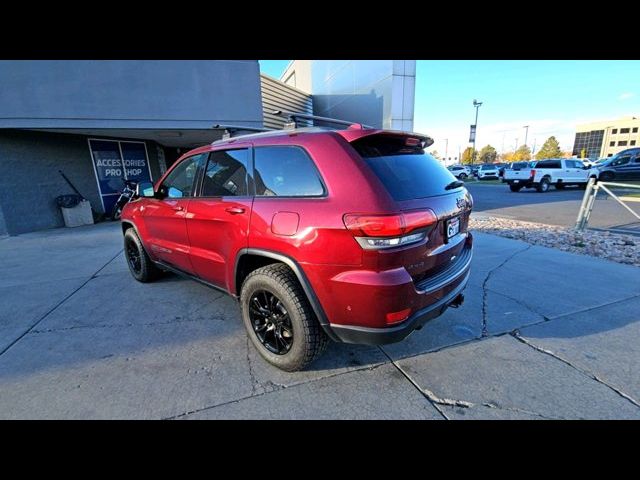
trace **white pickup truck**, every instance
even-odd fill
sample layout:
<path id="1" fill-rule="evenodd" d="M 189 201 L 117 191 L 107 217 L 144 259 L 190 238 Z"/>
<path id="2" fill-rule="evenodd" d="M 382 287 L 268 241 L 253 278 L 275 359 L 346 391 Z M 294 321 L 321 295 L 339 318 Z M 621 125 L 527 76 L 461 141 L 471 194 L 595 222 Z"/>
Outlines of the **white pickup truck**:
<path id="1" fill-rule="evenodd" d="M 509 184 L 511 192 L 517 192 L 523 188 L 535 188 L 539 192 L 547 192 L 552 184 L 558 191 L 568 185 L 573 185 L 586 186 L 590 177 L 597 178 L 597 171 L 586 165 L 582 161 L 573 159 L 548 159 L 535 162 L 531 167 L 516 170 L 508 169 L 504 171 L 504 181 Z"/>

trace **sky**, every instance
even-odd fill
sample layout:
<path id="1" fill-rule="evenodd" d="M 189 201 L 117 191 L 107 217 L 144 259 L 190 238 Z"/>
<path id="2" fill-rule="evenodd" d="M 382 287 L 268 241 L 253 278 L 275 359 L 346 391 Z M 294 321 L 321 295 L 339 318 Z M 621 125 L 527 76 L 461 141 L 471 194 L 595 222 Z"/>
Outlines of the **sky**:
<path id="1" fill-rule="evenodd" d="M 456 156 L 469 145 L 469 127 L 475 120 L 474 98 L 483 103 L 479 110 L 476 147 L 479 149 L 490 143 L 499 152 L 512 150 L 525 142 L 525 125 L 529 125 L 527 145 L 538 150 L 549 136 L 555 135 L 563 150 L 572 149 L 576 124 L 640 115 L 640 61 L 632 60 L 607 61 L 585 60 L 564 61 L 558 60 L 417 60 L 414 123 L 414 131 L 432 136 L 435 142 L 430 151 L 437 150 L 440 155 Z M 279 79 L 289 60 L 261 61 L 261 71 Z"/>

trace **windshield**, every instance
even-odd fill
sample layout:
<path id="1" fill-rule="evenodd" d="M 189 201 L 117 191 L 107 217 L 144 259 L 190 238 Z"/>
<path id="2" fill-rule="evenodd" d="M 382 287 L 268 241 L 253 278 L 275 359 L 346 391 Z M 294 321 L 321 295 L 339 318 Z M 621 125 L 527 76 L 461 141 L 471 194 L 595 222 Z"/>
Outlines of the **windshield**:
<path id="1" fill-rule="evenodd" d="M 352 145 L 365 161 L 369 167 L 382 183 L 394 200 L 402 201 L 447 194 L 461 190 L 462 186 L 446 190 L 446 187 L 457 180 L 441 163 L 419 146 L 405 146 L 405 137 L 395 137 L 380 135 L 376 135 L 355 141 Z"/>
<path id="2" fill-rule="evenodd" d="M 498 168 L 492 165 L 482 165 L 481 170 L 493 170 Z"/>

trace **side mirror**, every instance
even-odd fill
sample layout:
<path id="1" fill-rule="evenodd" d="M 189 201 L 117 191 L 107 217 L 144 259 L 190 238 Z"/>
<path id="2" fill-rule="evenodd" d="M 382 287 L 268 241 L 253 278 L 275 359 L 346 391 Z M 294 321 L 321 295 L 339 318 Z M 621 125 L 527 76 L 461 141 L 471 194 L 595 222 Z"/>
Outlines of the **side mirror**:
<path id="1" fill-rule="evenodd" d="M 137 184 L 136 189 L 136 194 L 138 197 L 153 198 L 155 197 L 155 193 L 154 188 L 152 183 L 148 182 L 142 182 Z"/>

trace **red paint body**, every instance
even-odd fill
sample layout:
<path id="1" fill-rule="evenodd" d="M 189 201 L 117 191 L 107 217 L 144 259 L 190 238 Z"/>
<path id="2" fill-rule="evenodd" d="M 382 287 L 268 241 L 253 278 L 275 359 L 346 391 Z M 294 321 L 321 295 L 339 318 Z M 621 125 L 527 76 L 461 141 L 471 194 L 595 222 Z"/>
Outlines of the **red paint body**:
<path id="1" fill-rule="evenodd" d="M 471 248 L 471 236 L 466 229 L 473 201 L 465 188 L 458 188 L 448 194 L 400 202 L 394 200 L 350 143 L 367 135 L 409 135 L 394 131 L 350 129 L 340 131 L 282 131 L 229 139 L 191 151 L 179 159 L 173 167 L 183 159 L 198 153 L 240 147 L 250 148 L 267 145 L 295 145 L 303 148 L 314 161 L 328 193 L 323 198 L 233 197 L 174 199 L 140 198 L 128 204 L 123 211 L 122 221 L 135 226 L 148 253 L 155 260 L 167 263 L 236 295 L 241 285 L 236 284 L 237 257 L 247 248 L 260 249 L 284 255 L 295 261 L 304 273 L 331 325 L 383 328 L 398 321 L 406 309 L 415 312 L 443 298 L 466 281 L 466 274 L 432 292 L 420 294 L 416 287 L 416 280 L 441 269 L 465 248 Z M 388 214 L 430 208 L 437 215 L 437 223 L 429 228 L 427 241 L 387 250 L 364 250 L 343 223 L 345 213 Z M 460 233 L 445 244 L 444 221 L 455 216 L 461 216 Z M 162 183 L 164 176 L 156 185 L 156 192 Z M 391 311 L 400 313 L 386 317 Z"/>

